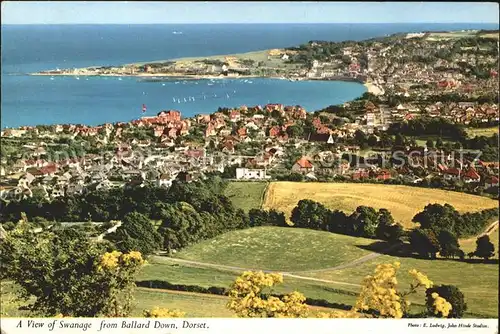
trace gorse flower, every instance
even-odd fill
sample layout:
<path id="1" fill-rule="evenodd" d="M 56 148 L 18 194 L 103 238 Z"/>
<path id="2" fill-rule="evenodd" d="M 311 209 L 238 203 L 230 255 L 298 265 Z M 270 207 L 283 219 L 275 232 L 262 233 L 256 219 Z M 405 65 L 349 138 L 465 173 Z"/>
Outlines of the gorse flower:
<path id="1" fill-rule="evenodd" d="M 433 286 L 433 282 L 429 280 L 427 276 L 419 272 L 415 269 L 413 269 L 409 271 L 409 273 L 414 279 L 417 283 L 417 285 L 421 285 L 427 287 L 425 288 L 429 288 Z"/>
<path id="2" fill-rule="evenodd" d="M 396 276 L 401 263 L 395 262 L 391 264 L 378 264 L 373 275 L 369 275 L 364 278 L 362 289 L 354 307 L 345 312 L 334 311 L 330 312 L 319 312 L 313 316 L 320 318 L 352 318 L 369 317 L 362 311 L 373 310 L 378 311 L 381 317 L 392 318 L 402 318 L 408 311 L 411 304 L 405 297 L 415 292 L 420 287 L 430 288 L 433 284 L 426 275 L 414 269 L 408 271 L 416 283 L 410 285 L 409 292 L 402 292 L 398 290 L 398 281 Z M 279 274 L 265 274 L 261 272 L 245 272 L 234 281 L 229 292 L 230 300 L 226 306 L 241 317 L 306 317 L 309 309 L 305 302 L 306 298 L 300 292 L 293 292 L 280 298 L 273 296 L 263 297 L 262 290 L 283 282 L 283 276 Z M 451 304 L 437 294 L 433 292 L 435 314 L 441 313 L 444 317 L 448 316 L 451 309 Z"/>
<path id="3" fill-rule="evenodd" d="M 440 312 L 443 317 L 447 317 L 452 309 L 452 305 L 447 301 L 443 298 L 438 295 L 439 294 L 435 292 L 431 294 L 431 295 L 434 300 L 433 307 L 434 305 L 435 311 L 434 309 L 434 314 L 438 315 Z"/>
<path id="4" fill-rule="evenodd" d="M 150 310 L 144 310 L 143 313 L 144 317 L 151 318 L 181 318 L 185 316 L 185 313 L 178 310 L 170 310 L 168 309 L 155 307 L 154 309 Z"/>
<path id="5" fill-rule="evenodd" d="M 102 269 L 113 269 L 117 267 L 119 262 L 119 258 L 122 254 L 123 253 L 117 251 L 113 251 L 112 253 L 108 252 L 106 253 L 101 256 L 100 267 Z"/>
<path id="6" fill-rule="evenodd" d="M 376 267 L 374 275 L 369 275 L 365 277 L 360 295 L 353 309 L 353 311 L 373 309 L 378 310 L 383 317 L 400 318 L 403 316 L 403 312 L 402 299 L 396 290 L 398 282 L 396 276 L 397 270 L 400 266 L 400 262 L 396 262 L 393 264 L 381 264 Z"/>
<path id="7" fill-rule="evenodd" d="M 235 312 L 240 317 L 306 317 L 308 312 L 308 307 L 305 303 L 305 296 L 298 292 L 293 292 L 280 298 L 273 296 L 264 296 L 263 290 L 283 282 L 283 275 L 274 273 L 268 274 L 261 272 L 252 272 L 246 271 L 234 281 L 229 292 L 229 300 L 227 307 Z"/>
<path id="8" fill-rule="evenodd" d="M 101 256 L 98 268 L 100 271 L 107 270 L 114 270 L 120 267 L 137 267 L 145 263 L 140 252 L 134 251 L 124 254 L 118 251 L 113 251 L 105 253 Z"/>

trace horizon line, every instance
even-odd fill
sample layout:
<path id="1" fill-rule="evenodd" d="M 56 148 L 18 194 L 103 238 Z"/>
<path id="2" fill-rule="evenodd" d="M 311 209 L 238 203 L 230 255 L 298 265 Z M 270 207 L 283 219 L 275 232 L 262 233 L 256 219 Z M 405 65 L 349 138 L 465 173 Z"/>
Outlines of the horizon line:
<path id="1" fill-rule="evenodd" d="M 460 24 L 499 24 L 498 20 L 497 22 L 292 22 L 294 23 L 286 22 L 209 22 L 204 22 L 196 23 L 190 22 L 168 23 L 1 23 L 2 27 L 4 25 L 219 25 L 230 24 L 253 25 L 269 24 L 270 25 L 293 25 L 316 24 L 390 24 Z"/>

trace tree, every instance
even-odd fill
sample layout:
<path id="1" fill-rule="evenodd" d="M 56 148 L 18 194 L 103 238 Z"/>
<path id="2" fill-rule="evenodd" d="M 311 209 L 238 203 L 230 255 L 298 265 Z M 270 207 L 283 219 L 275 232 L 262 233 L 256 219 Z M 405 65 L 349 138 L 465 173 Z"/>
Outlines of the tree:
<path id="1" fill-rule="evenodd" d="M 355 142 L 359 145 L 366 143 L 367 139 L 367 138 L 366 134 L 362 131 L 360 130 L 356 130 L 355 135 L 354 133 L 354 138 Z"/>
<path id="2" fill-rule="evenodd" d="M 488 235 L 483 235 L 476 240 L 476 249 L 474 253 L 475 256 L 479 257 L 484 259 L 485 261 L 494 256 L 494 252 L 495 248 L 493 244 L 494 243 L 491 243 Z"/>
<path id="3" fill-rule="evenodd" d="M 138 251 L 145 255 L 150 254 L 160 248 L 162 241 L 162 237 L 156 230 L 149 218 L 144 215 L 134 211 L 126 215 L 123 220 L 122 225 L 113 233 L 108 234 L 107 239 L 115 243 L 116 246 L 121 252 Z"/>
<path id="4" fill-rule="evenodd" d="M 415 223 L 419 223 L 421 228 L 426 229 L 433 229 L 437 233 L 442 230 L 446 229 L 450 231 L 455 232 L 455 225 L 461 223 L 460 221 L 461 217 L 459 213 L 455 208 L 448 204 L 443 205 L 439 204 L 429 204 L 425 206 L 423 211 L 415 215 L 412 221 Z"/>
<path id="5" fill-rule="evenodd" d="M 440 255 L 446 258 L 457 256 L 460 256 L 460 246 L 458 242 L 458 239 L 455 234 L 447 230 L 441 230 L 438 235 L 438 239 L 440 246 Z"/>
<path id="6" fill-rule="evenodd" d="M 329 210 L 324 206 L 320 203 L 311 200 L 305 199 L 299 201 L 297 205 L 292 211 L 291 216 L 291 220 L 294 224 L 294 226 L 298 227 L 314 229 L 324 229 L 327 222 Z"/>
<path id="7" fill-rule="evenodd" d="M 435 144 L 436 148 L 440 149 L 444 147 L 444 144 L 441 138 L 440 137 L 438 138 L 437 139 Z"/>
<path id="8" fill-rule="evenodd" d="M 371 238 L 376 237 L 376 230 L 378 223 L 378 215 L 374 208 L 365 206 L 358 206 L 355 211 L 351 214 L 350 218 L 352 221 L 354 232 L 353 230 L 353 235 L 366 237 Z"/>
<path id="9" fill-rule="evenodd" d="M 249 210 L 249 217 L 250 225 L 251 227 L 260 226 L 264 226 L 268 225 L 269 217 L 267 210 L 257 209 L 254 208 Z"/>
<path id="10" fill-rule="evenodd" d="M 286 132 L 290 137 L 294 137 L 295 138 L 300 137 L 302 136 L 304 132 L 303 128 L 299 125 L 297 124 L 295 124 L 288 127 L 287 126 Z"/>
<path id="11" fill-rule="evenodd" d="M 394 145 L 399 146 L 404 146 L 406 143 L 406 138 L 404 138 L 404 136 L 399 133 L 398 132 L 395 136 Z"/>
<path id="12" fill-rule="evenodd" d="M 464 295 L 459 289 L 459 288 L 453 285 L 441 285 L 432 287 L 426 290 L 426 304 L 429 315 L 438 315 L 439 317 L 443 317 L 442 312 L 436 312 L 436 308 L 432 294 L 436 293 L 450 303 L 452 308 L 447 317 L 448 318 L 462 318 L 464 313 L 467 309 L 467 305 L 465 301 Z"/>
<path id="13" fill-rule="evenodd" d="M 439 242 L 435 234 L 432 230 L 428 229 L 415 229 L 410 232 L 410 244 L 413 250 L 423 257 L 428 258 L 436 258 L 436 254 L 440 251 L 440 247 Z"/>
<path id="14" fill-rule="evenodd" d="M 372 134 L 368 137 L 367 142 L 367 144 L 371 147 L 375 147 L 378 143 L 378 137 L 373 134 Z"/>
<path id="15" fill-rule="evenodd" d="M 401 225 L 396 224 L 390 212 L 386 209 L 379 209 L 378 214 L 377 222 L 377 227 L 375 233 L 376 237 L 383 240 L 396 241 L 402 236 L 403 231 Z"/>
<path id="16" fill-rule="evenodd" d="M 7 277 L 19 286 L 21 299 L 32 300 L 28 305 L 28 309 L 32 314 L 51 317 L 59 314 L 75 317 L 121 317 L 129 315 L 132 307 L 132 295 L 136 273 L 144 262 L 140 253 L 132 252 L 126 255 L 116 251 L 108 252 L 110 245 L 105 242 L 98 243 L 90 239 L 83 233 L 71 228 L 64 228 L 51 231 L 44 231 L 35 234 L 28 228 L 20 227 L 7 237 L 2 244 L 1 262 L 7 264 Z"/>

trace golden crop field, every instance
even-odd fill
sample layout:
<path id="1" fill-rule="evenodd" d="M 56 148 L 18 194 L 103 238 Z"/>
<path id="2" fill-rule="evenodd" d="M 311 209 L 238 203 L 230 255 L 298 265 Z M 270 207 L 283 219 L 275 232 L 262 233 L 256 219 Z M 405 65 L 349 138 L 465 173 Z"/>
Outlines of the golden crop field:
<path id="1" fill-rule="evenodd" d="M 288 218 L 300 199 L 310 199 L 322 203 L 328 208 L 342 210 L 349 214 L 361 205 L 371 206 L 377 209 L 386 208 L 391 212 L 395 220 L 407 228 L 411 228 L 415 226 L 411 221 L 415 214 L 421 211 L 427 204 L 436 203 L 442 204 L 449 203 L 461 212 L 474 211 L 497 207 L 499 202 L 485 197 L 450 191 L 396 185 L 341 183 L 313 183 L 291 182 L 272 182 L 268 188 L 263 206 L 266 210 L 273 208 L 285 212 Z"/>

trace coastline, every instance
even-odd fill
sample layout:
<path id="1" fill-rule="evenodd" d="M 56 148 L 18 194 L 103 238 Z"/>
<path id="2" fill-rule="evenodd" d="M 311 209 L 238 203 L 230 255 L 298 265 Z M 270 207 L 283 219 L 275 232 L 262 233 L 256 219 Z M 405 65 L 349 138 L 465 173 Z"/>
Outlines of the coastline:
<path id="1" fill-rule="evenodd" d="M 372 94 L 377 96 L 379 95 L 383 95 L 384 93 L 384 89 L 375 84 L 371 82 L 365 82 L 363 85 L 366 87 L 368 92 Z"/>

